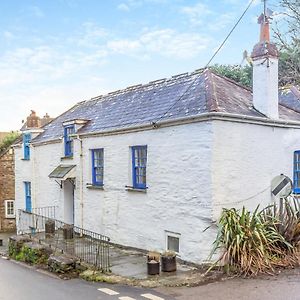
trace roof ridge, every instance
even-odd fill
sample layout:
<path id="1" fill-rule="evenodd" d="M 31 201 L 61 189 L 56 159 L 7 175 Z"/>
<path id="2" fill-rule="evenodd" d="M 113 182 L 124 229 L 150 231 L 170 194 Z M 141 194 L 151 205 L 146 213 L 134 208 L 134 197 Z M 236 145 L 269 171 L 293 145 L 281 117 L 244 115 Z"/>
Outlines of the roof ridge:
<path id="1" fill-rule="evenodd" d="M 194 75 L 203 73 L 206 69 L 202 68 L 189 72 L 181 73 L 176 75 L 172 75 L 171 77 L 159 79 L 147 82 L 148 83 L 138 84 L 132 85 L 124 88 L 113 91 L 93 97 L 77 103 L 78 104 L 85 103 L 91 101 L 105 100 L 105 97 L 124 93 L 128 91 L 131 91 L 139 89 L 144 87 L 148 87 L 152 85 L 159 84 L 163 83 L 182 78 L 190 76 L 194 76 Z"/>
<path id="2" fill-rule="evenodd" d="M 203 73 L 204 76 L 205 86 L 206 101 L 209 113 L 210 112 L 218 112 L 218 103 L 216 95 L 214 89 L 214 82 L 212 77 L 212 73 L 210 69 L 208 68 L 206 68 Z"/>

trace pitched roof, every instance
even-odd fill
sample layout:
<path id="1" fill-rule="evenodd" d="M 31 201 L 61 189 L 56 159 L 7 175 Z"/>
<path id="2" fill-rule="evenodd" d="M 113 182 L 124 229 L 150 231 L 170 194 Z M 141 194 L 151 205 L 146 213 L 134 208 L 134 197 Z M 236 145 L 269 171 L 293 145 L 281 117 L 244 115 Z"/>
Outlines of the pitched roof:
<path id="1" fill-rule="evenodd" d="M 34 142 L 38 142 L 49 141 L 61 137 L 63 133 L 63 123 L 70 120 L 81 119 L 90 120 L 79 131 L 79 133 L 92 133 L 99 132 L 111 129 L 118 129 L 138 125 L 144 125 L 163 120 L 170 120 L 185 117 L 190 117 L 212 112 L 222 112 L 257 117 L 266 117 L 253 107 L 251 90 L 246 88 L 231 80 L 206 69 L 174 76 L 169 79 L 163 79 L 151 82 L 147 84 L 134 86 L 85 101 L 79 103 L 55 119 L 44 127 L 44 132 L 34 139 Z M 298 94 L 280 93 L 280 101 L 279 110 L 280 118 L 288 120 L 300 120 L 300 98 Z"/>

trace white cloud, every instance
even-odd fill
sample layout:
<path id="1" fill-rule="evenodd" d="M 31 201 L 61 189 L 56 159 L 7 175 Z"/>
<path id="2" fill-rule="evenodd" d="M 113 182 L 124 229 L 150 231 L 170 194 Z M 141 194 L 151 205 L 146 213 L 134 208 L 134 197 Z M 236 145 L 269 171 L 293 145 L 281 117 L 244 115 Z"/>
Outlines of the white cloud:
<path id="1" fill-rule="evenodd" d="M 208 24 L 208 29 L 212 31 L 218 31 L 222 29 L 227 27 L 230 24 L 234 25 L 234 17 L 235 17 L 234 13 L 227 13 L 219 15 L 217 19 L 213 21 Z"/>
<path id="2" fill-rule="evenodd" d="M 82 30 L 78 34 L 73 37 L 69 39 L 69 41 L 77 43 L 78 46 L 89 47 L 97 47 L 102 43 L 104 38 L 108 36 L 108 31 L 104 28 L 100 27 L 94 23 L 92 22 L 86 22 L 82 24 Z"/>
<path id="3" fill-rule="evenodd" d="M 43 11 L 37 6 L 30 6 L 28 9 L 30 14 L 35 17 L 38 18 L 43 18 L 45 15 Z"/>
<path id="4" fill-rule="evenodd" d="M 9 31 L 5 31 L 4 30 L 3 35 L 6 40 L 11 40 L 16 37 L 15 36 L 12 32 Z"/>
<path id="5" fill-rule="evenodd" d="M 200 2 L 192 6 L 187 6 L 181 7 L 180 12 L 186 15 L 189 19 L 192 25 L 198 25 L 203 23 L 203 19 L 208 15 L 212 15 L 213 13 L 208 7 L 208 6 Z"/>
<path id="6" fill-rule="evenodd" d="M 116 40 L 108 41 L 107 44 L 108 49 L 112 50 L 114 52 L 122 54 L 129 54 L 136 51 L 140 50 L 142 47 L 142 46 L 139 40 L 134 40 L 122 39 L 118 39 L 120 40 Z"/>
<path id="7" fill-rule="evenodd" d="M 137 39 L 119 39 L 108 42 L 107 47 L 116 53 L 137 56 L 141 55 L 142 58 L 148 57 L 152 54 L 156 54 L 170 58 L 179 58 L 181 59 L 194 57 L 199 54 L 202 50 L 206 49 L 209 43 L 210 39 L 197 33 L 179 33 L 172 29 L 162 29 L 158 30 L 150 31 L 141 34 Z"/>
<path id="8" fill-rule="evenodd" d="M 122 3 L 117 6 L 117 7 L 119 10 L 127 12 L 130 11 L 130 7 L 126 4 L 124 3 Z"/>

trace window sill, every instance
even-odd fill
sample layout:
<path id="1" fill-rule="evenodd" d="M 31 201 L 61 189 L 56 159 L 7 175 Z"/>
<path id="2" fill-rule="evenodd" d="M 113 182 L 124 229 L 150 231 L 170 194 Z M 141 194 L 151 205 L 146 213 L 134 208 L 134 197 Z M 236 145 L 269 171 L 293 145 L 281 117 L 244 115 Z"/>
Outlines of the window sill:
<path id="1" fill-rule="evenodd" d="M 100 190 L 104 190 L 104 185 L 98 185 L 88 184 L 87 183 L 86 188 L 91 189 Z"/>
<path id="2" fill-rule="evenodd" d="M 30 161 L 29 157 L 28 159 L 24 158 L 23 158 L 20 160 L 25 161 Z"/>
<path id="3" fill-rule="evenodd" d="M 71 156 L 67 156 L 61 157 L 61 160 L 73 159 L 73 155 Z"/>
<path id="4" fill-rule="evenodd" d="M 138 192 L 147 193 L 147 191 L 148 187 L 144 188 L 145 189 L 140 188 L 136 188 L 132 186 L 127 186 L 126 184 L 125 188 L 127 191 Z"/>
<path id="5" fill-rule="evenodd" d="M 15 219 L 15 216 L 6 216 L 5 219 Z"/>

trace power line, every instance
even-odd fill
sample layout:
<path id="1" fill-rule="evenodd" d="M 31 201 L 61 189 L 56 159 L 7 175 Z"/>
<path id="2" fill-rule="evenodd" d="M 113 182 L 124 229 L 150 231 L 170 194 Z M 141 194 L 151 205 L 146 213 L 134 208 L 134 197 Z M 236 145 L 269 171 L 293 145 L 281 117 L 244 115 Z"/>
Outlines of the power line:
<path id="1" fill-rule="evenodd" d="M 224 40 L 220 45 L 208 62 L 205 66 L 204 70 L 205 69 L 206 69 L 212 61 L 222 48 L 233 32 L 238 25 L 241 21 L 255 0 L 251 0 L 242 14 L 228 34 Z M 152 121 L 153 126 L 154 125 L 163 118 L 185 95 L 192 87 L 196 81 L 201 75 L 201 72 L 199 75 L 195 77 L 195 78 L 179 98 L 169 107 L 165 113 L 164 113 L 158 118 L 154 121 Z"/>

